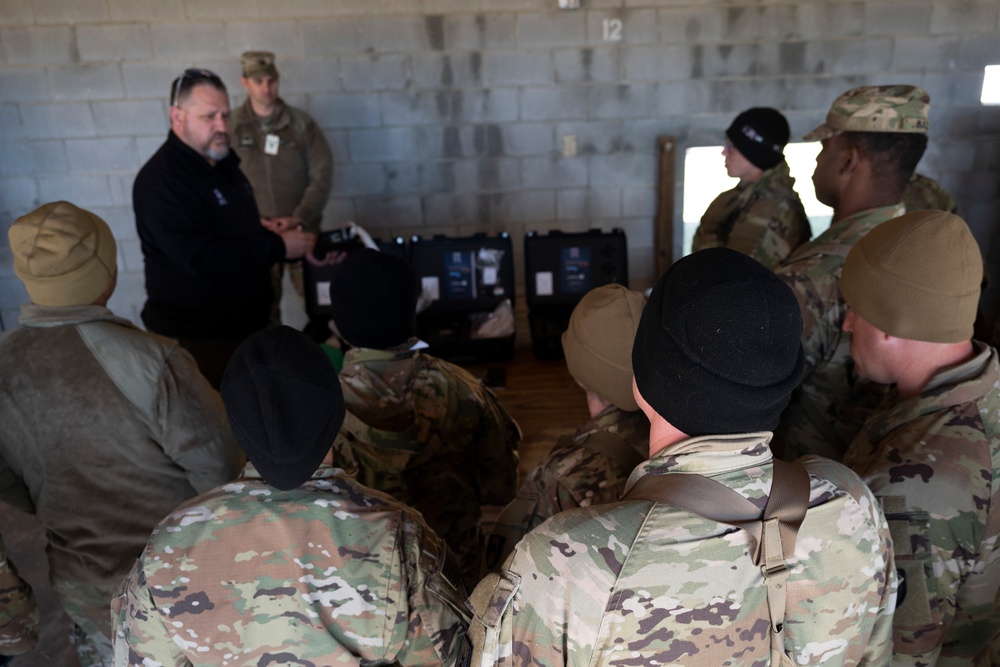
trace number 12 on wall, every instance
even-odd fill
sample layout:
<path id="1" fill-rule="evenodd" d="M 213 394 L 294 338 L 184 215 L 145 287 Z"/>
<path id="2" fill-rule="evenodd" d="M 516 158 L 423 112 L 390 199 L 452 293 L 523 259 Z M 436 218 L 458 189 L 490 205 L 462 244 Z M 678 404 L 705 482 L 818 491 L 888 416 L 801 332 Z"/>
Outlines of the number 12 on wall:
<path id="1" fill-rule="evenodd" d="M 619 19 L 603 19 L 603 40 L 609 42 L 617 42 L 622 40 L 623 22 Z"/>

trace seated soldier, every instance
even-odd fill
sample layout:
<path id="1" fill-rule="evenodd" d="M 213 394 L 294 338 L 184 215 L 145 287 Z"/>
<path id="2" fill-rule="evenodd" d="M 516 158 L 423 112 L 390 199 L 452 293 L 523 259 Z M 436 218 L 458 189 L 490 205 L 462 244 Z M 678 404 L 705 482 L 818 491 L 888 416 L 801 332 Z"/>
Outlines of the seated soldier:
<path id="1" fill-rule="evenodd" d="M 842 328 L 851 333 L 850 352 L 860 376 L 890 386 L 888 395 L 852 443 L 843 460 L 865 480 L 885 510 L 894 538 L 896 561 L 900 574 L 900 603 L 894 615 L 893 665 L 996 665 L 1000 659 L 1000 369 L 997 350 L 972 338 L 982 272 L 980 249 L 964 220 L 951 214 L 929 210 L 910 213 L 877 226 L 852 248 L 842 268 L 841 290 L 849 308 Z"/>
<path id="2" fill-rule="evenodd" d="M 757 262 L 728 248 L 699 251 L 676 262 L 658 281 L 641 316 L 633 346 L 634 396 L 650 422 L 650 458 L 633 471 L 621 502 L 567 510 L 546 521 L 522 539 L 499 573 L 489 573 L 473 592 L 469 664 L 550 666 L 673 665 L 697 666 L 804 665 L 886 665 L 891 647 L 891 616 L 895 601 L 895 573 L 888 525 L 871 493 L 854 473 L 837 463 L 814 456 L 792 465 L 774 459 L 768 445 L 773 429 L 803 371 L 802 321 L 794 294 L 772 273 Z"/>
<path id="3" fill-rule="evenodd" d="M 33 648 L 37 643 L 38 637 L 39 617 L 38 608 L 30 586 L 18 576 L 17 571 L 7 561 L 2 537 L 0 537 L 0 665 L 5 665 L 10 661 L 11 657 L 25 653 Z"/>
<path id="4" fill-rule="evenodd" d="M 353 348 L 345 353 L 341 382 L 348 414 L 333 447 L 338 460 L 355 458 L 360 482 L 387 493 L 422 512 L 429 524 L 459 556 L 467 585 L 473 586 L 478 579 L 481 504 L 507 504 L 516 493 L 518 427 L 491 391 L 465 370 L 423 352 L 414 336 L 418 283 L 414 269 L 402 258 L 369 249 L 353 251 L 330 276 L 331 317 L 342 339 Z"/>
<path id="5" fill-rule="evenodd" d="M 344 403 L 336 372 L 317 345 L 302 334 L 285 326 L 256 333 L 238 347 L 222 379 L 223 401 L 238 442 L 250 461 L 240 478 L 181 505 L 158 526 L 113 605 L 116 666 L 257 665 L 415 665 L 452 664 L 465 633 L 466 619 L 452 555 L 417 513 L 381 493 L 366 488 L 336 467 L 330 446 L 344 419 Z"/>
<path id="6" fill-rule="evenodd" d="M 615 283 L 594 289 L 584 296 L 574 310 L 561 340 L 568 370 L 584 390 L 591 418 L 573 433 L 560 437 L 548 456 L 532 470 L 522 484 L 516 499 L 510 503 L 498 519 L 487 542 L 484 569 L 490 570 L 500 566 L 523 535 L 556 513 L 572 508 L 620 501 L 628 475 L 648 456 L 649 423 L 632 396 L 632 343 L 645 300 L 643 295 Z"/>

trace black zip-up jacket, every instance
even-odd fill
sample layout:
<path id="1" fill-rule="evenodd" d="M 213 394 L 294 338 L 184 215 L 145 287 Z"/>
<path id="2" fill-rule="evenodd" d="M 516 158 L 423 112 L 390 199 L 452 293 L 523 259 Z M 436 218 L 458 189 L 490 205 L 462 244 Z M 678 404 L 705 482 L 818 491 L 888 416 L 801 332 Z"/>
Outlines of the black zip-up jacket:
<path id="1" fill-rule="evenodd" d="M 239 157 L 232 151 L 214 166 L 170 131 L 167 140 L 140 170 L 133 186 L 133 205 L 144 258 L 147 300 L 141 315 L 149 330 L 176 338 L 243 338 L 267 325 L 273 294 L 269 267 L 284 258 L 284 245 L 280 237 L 263 228 L 250 184 L 239 168 Z"/>

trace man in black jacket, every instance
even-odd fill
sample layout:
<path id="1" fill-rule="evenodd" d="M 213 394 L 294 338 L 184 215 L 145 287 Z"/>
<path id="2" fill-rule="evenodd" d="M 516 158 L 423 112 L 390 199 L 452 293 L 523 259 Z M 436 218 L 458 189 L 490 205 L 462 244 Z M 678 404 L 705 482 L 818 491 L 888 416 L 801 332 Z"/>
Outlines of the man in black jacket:
<path id="1" fill-rule="evenodd" d="M 315 244 L 315 236 L 297 228 L 274 232 L 262 227 L 251 186 L 239 168 L 239 158 L 229 150 L 229 101 L 225 86 L 216 74 L 205 70 L 187 70 L 171 85 L 170 128 L 167 140 L 139 172 L 133 188 L 133 204 L 144 257 L 147 300 L 141 316 L 148 330 L 175 338 L 194 355 L 203 374 L 217 389 L 229 357 L 243 339 L 266 326 L 273 297 L 269 268 L 278 261 L 303 257 Z"/>

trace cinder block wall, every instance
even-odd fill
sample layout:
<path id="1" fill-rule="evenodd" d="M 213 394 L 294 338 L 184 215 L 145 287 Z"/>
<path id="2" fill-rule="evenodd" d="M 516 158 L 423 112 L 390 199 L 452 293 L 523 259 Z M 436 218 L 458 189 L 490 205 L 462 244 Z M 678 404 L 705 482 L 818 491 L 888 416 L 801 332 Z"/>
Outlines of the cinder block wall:
<path id="1" fill-rule="evenodd" d="M 1000 62 L 997 0 L 904 0 L 887 2 L 731 0 L 583 0 L 579 10 L 558 10 L 555 0 L 0 0 L 0 218 L 4 232 L 13 219 L 43 202 L 63 198 L 93 210 L 109 221 L 120 243 L 120 284 L 111 306 L 136 322 L 144 297 L 141 254 L 131 208 L 131 186 L 137 170 L 166 137 L 168 83 L 187 66 L 209 67 L 222 74 L 236 103 L 242 102 L 237 55 L 248 48 L 277 52 L 284 98 L 312 113 L 325 130 L 336 155 L 334 195 L 325 213 L 326 226 L 353 219 L 380 235 L 511 231 L 517 247 L 525 230 L 624 227 L 628 238 L 633 288 L 652 284 L 657 134 L 674 134 L 679 138 L 679 162 L 686 147 L 718 144 L 733 114 L 752 105 L 769 105 L 785 110 L 798 137 L 821 121 L 833 97 L 853 85 L 901 82 L 921 85 L 932 93 L 932 140 L 920 170 L 942 181 L 953 193 L 992 265 L 1000 263 L 1000 248 L 994 238 L 1000 176 L 1000 110 L 979 105 L 983 66 Z M 26 294 L 14 275 L 5 233 L 0 241 L 0 314 L 9 329 Z M 577 136 L 579 155 L 562 157 L 564 135 Z M 680 221 L 682 170 L 678 164 L 676 220 Z"/>

